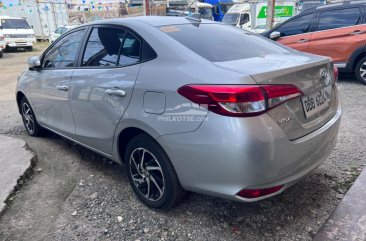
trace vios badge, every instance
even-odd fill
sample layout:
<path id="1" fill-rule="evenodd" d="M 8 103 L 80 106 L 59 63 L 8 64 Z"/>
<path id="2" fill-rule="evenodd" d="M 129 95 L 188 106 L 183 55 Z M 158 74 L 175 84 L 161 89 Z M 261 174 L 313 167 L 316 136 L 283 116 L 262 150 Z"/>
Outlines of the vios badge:
<path id="1" fill-rule="evenodd" d="M 319 73 L 320 75 L 320 83 L 321 81 L 322 85 L 327 86 L 329 85 L 331 81 L 331 77 L 328 70 L 326 68 L 322 68 Z"/>

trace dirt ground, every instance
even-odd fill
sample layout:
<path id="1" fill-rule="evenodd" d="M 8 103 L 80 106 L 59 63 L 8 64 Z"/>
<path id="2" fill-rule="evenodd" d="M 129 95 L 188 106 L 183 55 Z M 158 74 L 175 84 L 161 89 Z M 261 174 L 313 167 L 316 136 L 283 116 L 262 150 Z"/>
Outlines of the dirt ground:
<path id="1" fill-rule="evenodd" d="M 41 44 L 34 52 L 21 52 L 5 53 L 4 58 L 0 60 L 0 134 L 24 139 L 37 155 L 37 163 L 34 176 L 27 181 L 12 199 L 9 209 L 0 218 L 0 240 L 159 240 L 311 240 L 312 236 L 323 224 L 366 162 L 366 121 L 366 87 L 355 80 L 353 76 L 340 75 L 339 86 L 343 104 L 343 117 L 337 147 L 322 165 L 310 175 L 278 196 L 264 201 L 253 203 L 239 203 L 191 193 L 178 207 L 166 212 L 158 212 L 147 208 L 137 200 L 130 187 L 123 168 L 94 153 L 53 134 L 40 138 L 31 138 L 27 136 L 15 103 L 15 88 L 17 76 L 27 67 L 26 59 L 30 56 L 39 54 L 46 46 Z"/>

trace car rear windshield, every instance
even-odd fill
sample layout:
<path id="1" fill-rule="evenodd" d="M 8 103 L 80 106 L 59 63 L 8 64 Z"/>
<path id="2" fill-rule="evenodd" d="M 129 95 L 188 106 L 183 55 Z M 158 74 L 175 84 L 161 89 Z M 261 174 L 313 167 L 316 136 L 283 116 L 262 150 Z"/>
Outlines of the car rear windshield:
<path id="1" fill-rule="evenodd" d="M 160 26 L 160 30 L 164 32 L 194 52 L 212 62 L 220 62 L 264 56 L 264 55 L 289 52 L 288 50 L 262 37 L 228 25 L 220 24 L 185 24 L 181 25 Z"/>
<path id="2" fill-rule="evenodd" d="M 1 22 L 1 27 L 4 29 L 29 29 L 31 28 L 27 22 L 26 20 L 22 19 L 2 19 Z"/>

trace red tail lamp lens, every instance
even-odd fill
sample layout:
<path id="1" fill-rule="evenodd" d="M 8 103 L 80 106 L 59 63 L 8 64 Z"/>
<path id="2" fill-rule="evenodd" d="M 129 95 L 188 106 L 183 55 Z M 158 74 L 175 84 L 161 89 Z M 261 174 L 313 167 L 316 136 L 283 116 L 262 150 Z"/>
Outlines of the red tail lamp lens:
<path id="1" fill-rule="evenodd" d="M 264 113 L 270 109 L 287 101 L 302 95 L 302 93 L 295 85 L 186 85 L 178 88 L 178 93 L 193 102 L 204 106 L 209 110 L 215 113 L 226 116 L 244 117 L 257 116 Z"/>
<path id="2" fill-rule="evenodd" d="M 240 191 L 237 195 L 241 197 L 250 199 L 257 198 L 269 195 L 277 192 L 281 190 L 284 186 L 282 184 L 281 186 L 277 186 L 269 188 L 263 189 L 245 189 Z"/>

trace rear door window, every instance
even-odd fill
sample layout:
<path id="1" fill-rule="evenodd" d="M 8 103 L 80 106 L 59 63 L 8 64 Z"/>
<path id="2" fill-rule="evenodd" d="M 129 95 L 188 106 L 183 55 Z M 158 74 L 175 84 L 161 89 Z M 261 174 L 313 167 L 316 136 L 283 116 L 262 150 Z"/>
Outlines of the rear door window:
<path id="1" fill-rule="evenodd" d="M 61 28 L 57 28 L 55 31 L 56 34 L 61 34 Z"/>
<path id="2" fill-rule="evenodd" d="M 189 49 L 201 56 L 212 62 L 219 62 L 258 57 L 273 53 L 280 53 L 289 52 L 286 49 L 264 38 L 232 26 L 221 24 L 185 24 L 181 25 L 160 26 L 159 29 Z"/>
<path id="3" fill-rule="evenodd" d="M 130 33 L 127 33 L 122 46 L 121 53 L 119 59 L 119 65 L 123 66 L 125 65 L 129 65 L 137 63 L 140 61 L 140 41 Z"/>
<path id="4" fill-rule="evenodd" d="M 140 40 L 135 37 L 130 33 L 122 29 L 110 28 L 99 27 L 93 29 L 86 46 L 85 52 L 83 57 L 82 66 L 109 67 L 125 66 L 135 64 L 140 62 L 140 55 L 141 47 Z"/>
<path id="5" fill-rule="evenodd" d="M 319 22 L 317 30 L 319 31 L 324 30 L 338 28 L 357 25 L 360 21 L 361 20 L 361 16 L 359 8 L 353 8 L 339 9 L 335 10 L 327 11 L 320 12 Z"/>
<path id="6" fill-rule="evenodd" d="M 122 42 L 125 34 L 124 30 L 109 28 L 94 28 L 88 40 L 83 58 L 82 66 L 88 66 L 109 67 L 113 67 L 117 66 L 118 57 Z"/>
<path id="7" fill-rule="evenodd" d="M 66 27 L 62 27 L 64 28 L 61 28 L 60 34 L 62 34 L 66 32 L 67 32 L 68 29 Z"/>
<path id="8" fill-rule="evenodd" d="M 310 30 L 311 25 L 315 16 L 315 14 L 307 14 L 309 15 L 302 16 L 289 21 L 280 26 L 276 31 L 280 32 L 282 37 L 300 34 L 303 34 L 309 32 Z"/>

